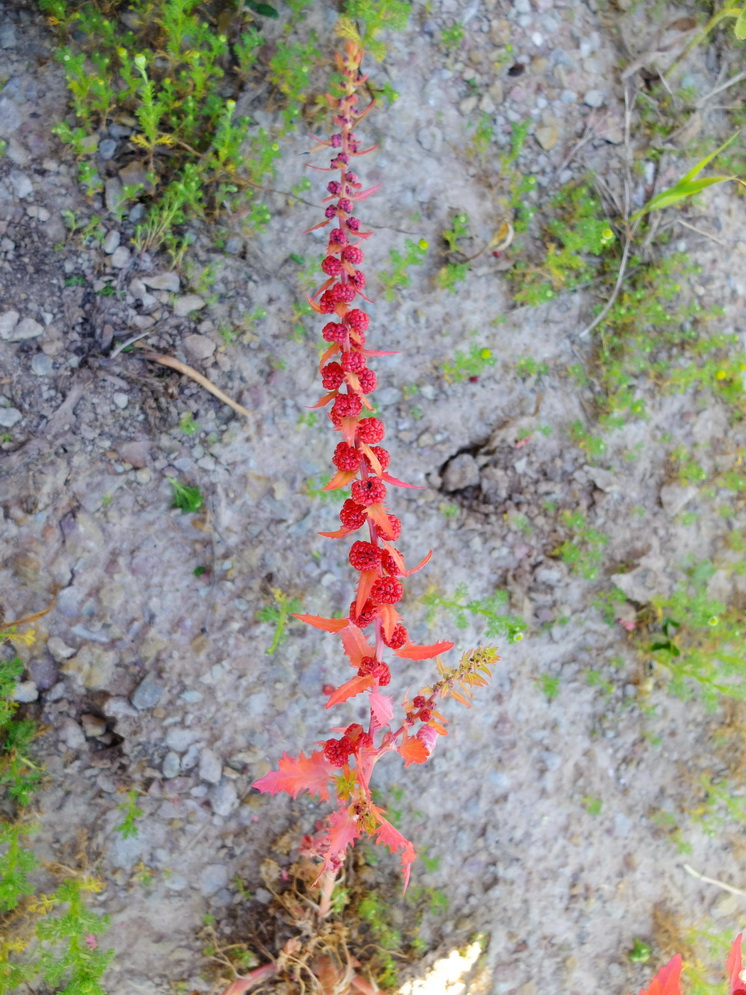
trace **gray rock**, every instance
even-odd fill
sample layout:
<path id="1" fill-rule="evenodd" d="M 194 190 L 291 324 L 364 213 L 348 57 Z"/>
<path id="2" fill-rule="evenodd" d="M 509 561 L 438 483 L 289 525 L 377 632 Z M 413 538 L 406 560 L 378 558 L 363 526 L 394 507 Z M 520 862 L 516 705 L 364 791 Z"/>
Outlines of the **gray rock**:
<path id="1" fill-rule="evenodd" d="M 148 675 L 144 679 L 138 686 L 133 693 L 131 697 L 132 704 L 140 711 L 153 708 L 157 705 L 161 698 L 163 693 L 163 688 L 152 676 Z"/>
<path id="2" fill-rule="evenodd" d="M 64 663 L 61 668 L 64 673 L 73 676 L 86 688 L 92 689 L 107 688 L 114 676 L 117 657 L 114 651 L 104 649 L 100 646 L 88 645 L 81 648 L 79 652 Z"/>
<path id="3" fill-rule="evenodd" d="M 12 170 L 8 176 L 8 180 L 16 197 L 20 199 L 24 199 L 33 193 L 33 185 L 29 177 L 24 173 L 19 170 Z"/>
<path id="4" fill-rule="evenodd" d="M 91 738 L 95 738 L 104 735 L 107 730 L 105 718 L 89 713 L 85 713 L 81 715 L 80 722 L 86 737 Z"/>
<path id="5" fill-rule="evenodd" d="M 108 210 L 113 212 L 118 210 L 122 206 L 124 198 L 123 195 L 123 188 L 121 180 L 117 177 L 110 177 L 105 184 L 105 203 Z"/>
<path id="6" fill-rule="evenodd" d="M 143 284 L 152 289 L 178 293 L 180 289 L 180 279 L 177 273 L 173 272 L 162 272 L 164 273 L 149 275 L 142 275 L 140 278 Z"/>
<path id="7" fill-rule="evenodd" d="M 111 266 L 118 269 L 122 269 L 129 265 L 131 258 L 131 252 L 129 248 L 119 245 L 110 256 Z"/>
<path id="8" fill-rule="evenodd" d="M 56 684 L 59 679 L 59 667 L 49 656 L 45 655 L 40 658 L 29 662 L 28 669 L 31 677 L 40 691 L 47 691 Z"/>
<path id="9" fill-rule="evenodd" d="M 141 469 L 147 466 L 150 460 L 150 443 L 146 440 L 125 442 L 116 447 L 118 453 L 121 459 L 127 462 L 137 469 Z"/>
<path id="10" fill-rule="evenodd" d="M 179 755 L 173 751 L 169 751 L 165 757 L 162 766 L 162 770 L 163 776 L 167 779 L 172 779 L 177 777 L 181 771 L 181 764 Z"/>
<path id="11" fill-rule="evenodd" d="M 666 582 L 663 573 L 665 566 L 663 558 L 652 553 L 640 559 L 638 566 L 628 573 L 611 575 L 612 583 L 633 601 L 642 604 L 649 603 L 655 594 L 666 594 L 671 585 Z"/>
<path id="12" fill-rule="evenodd" d="M 118 408 L 123 410 L 127 407 L 129 402 L 129 398 L 127 394 L 123 392 L 119 391 L 113 393 L 112 398 L 113 402 Z"/>
<path id="13" fill-rule="evenodd" d="M 18 409 L 11 407 L 6 408 L 0 408 L 0 426 L 7 428 L 11 428 L 24 418 L 22 414 Z"/>
<path id="14" fill-rule="evenodd" d="M 21 114 L 14 102 L 6 97 L 0 97 L 0 137 L 9 137 L 21 126 L 23 119 Z"/>
<path id="15" fill-rule="evenodd" d="M 8 341 L 12 341 L 11 337 L 21 317 L 17 311 L 11 310 L 0 315 L 0 339 Z"/>
<path id="16" fill-rule="evenodd" d="M 38 353 L 33 356 L 31 364 L 32 372 L 38 376 L 48 376 L 53 370 L 53 362 L 52 358 L 43 353 Z"/>
<path id="17" fill-rule="evenodd" d="M 238 798 L 236 789 L 234 785 L 231 781 L 225 780 L 211 790 L 209 794 L 209 798 L 214 811 L 218 816 L 225 817 L 229 816 L 238 805 Z"/>
<path id="18" fill-rule="evenodd" d="M 450 461 L 445 468 L 442 485 L 445 490 L 450 492 L 479 484 L 480 476 L 479 467 L 474 457 L 463 452 Z"/>
<path id="19" fill-rule="evenodd" d="M 593 108 L 597 108 L 603 105 L 606 99 L 602 91 L 595 89 L 587 92 L 583 99 L 583 103 Z"/>
<path id="20" fill-rule="evenodd" d="M 690 485 L 686 486 L 678 484 L 670 484 L 662 487 L 660 491 L 660 498 L 661 504 L 664 510 L 669 517 L 674 517 L 696 496 L 698 492 L 696 487 Z"/>
<path id="21" fill-rule="evenodd" d="M 55 661 L 59 663 L 72 657 L 76 652 L 74 648 L 70 647 L 58 636 L 52 636 L 47 642 L 47 649 Z"/>
<path id="22" fill-rule="evenodd" d="M 7 329 L 4 334 L 0 328 L 0 335 L 7 341 L 22 341 L 42 335 L 44 330 L 42 325 L 30 318 L 26 318 L 10 327 L 10 320 Z M 16 312 L 10 312 L 11 315 Z"/>
<path id="23" fill-rule="evenodd" d="M 107 161 L 113 158 L 117 148 L 118 142 L 114 139 L 110 138 L 106 138 L 99 143 L 98 150 L 101 158 Z"/>
<path id="24" fill-rule="evenodd" d="M 165 882 L 166 886 L 169 890 L 178 892 L 182 891 L 186 888 L 188 883 L 186 878 L 177 873 L 170 873 L 165 878 Z"/>
<path id="25" fill-rule="evenodd" d="M 121 238 L 120 232 L 115 229 L 111 229 L 107 234 L 103 242 L 102 247 L 104 252 L 109 255 L 113 254 L 120 244 Z"/>
<path id="26" fill-rule="evenodd" d="M 127 699 L 123 697 L 115 696 L 108 700 L 106 707 L 106 715 L 117 721 L 135 718 L 138 714 L 137 710 L 133 707 Z"/>
<path id="27" fill-rule="evenodd" d="M 207 336 L 196 334 L 192 334 L 185 337 L 183 341 L 183 348 L 188 359 L 192 361 L 199 361 L 204 360 L 212 356 L 216 349 L 216 343 Z"/>
<path id="28" fill-rule="evenodd" d="M 61 724 L 59 728 L 60 739 L 70 750 L 81 750 L 85 745 L 85 736 L 80 726 L 72 718 L 66 718 Z"/>
<path id="29" fill-rule="evenodd" d="M 30 703 L 36 701 L 39 696 L 39 692 L 36 683 L 32 680 L 21 681 L 16 683 L 13 690 L 13 700 L 19 703 Z"/>
<path id="30" fill-rule="evenodd" d="M 165 739 L 166 745 L 170 748 L 180 753 L 186 751 L 195 741 L 199 739 L 199 733 L 192 730 L 177 728 L 172 728 L 168 730 Z"/>
<path id="31" fill-rule="evenodd" d="M 583 468 L 596 487 L 606 493 L 611 493 L 619 490 L 619 484 L 615 477 L 609 470 L 595 466 L 587 465 Z"/>
<path id="32" fill-rule="evenodd" d="M 419 145 L 427 152 L 434 155 L 438 155 L 442 149 L 443 139 L 443 132 L 435 126 L 431 126 L 420 129 L 417 133 L 417 140 Z"/>
<path id="33" fill-rule="evenodd" d="M 220 759 L 214 751 L 209 748 L 206 748 L 201 751 L 199 766 L 199 775 L 201 779 L 213 784 L 219 784 L 222 774 L 222 764 Z"/>
<path id="34" fill-rule="evenodd" d="M 209 896 L 227 886 L 229 877 L 227 868 L 221 864 L 211 864 L 204 867 L 200 875 L 200 889 L 203 895 Z"/>
<path id="35" fill-rule="evenodd" d="M 185 317 L 195 311 L 200 310 L 206 306 L 206 302 L 199 295 L 193 294 L 188 294 L 175 301 L 173 306 L 174 312 L 178 317 Z"/>
<path id="36" fill-rule="evenodd" d="M 546 119 L 535 131 L 535 136 L 540 145 L 545 151 L 549 151 L 554 148 L 559 139 L 559 126 L 556 120 L 552 119 Z"/>

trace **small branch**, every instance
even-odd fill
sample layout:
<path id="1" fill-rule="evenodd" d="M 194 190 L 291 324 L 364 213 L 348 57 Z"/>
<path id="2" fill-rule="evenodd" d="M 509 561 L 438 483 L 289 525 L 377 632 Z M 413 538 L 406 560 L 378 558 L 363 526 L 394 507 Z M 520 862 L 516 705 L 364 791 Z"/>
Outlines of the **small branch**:
<path id="1" fill-rule="evenodd" d="M 684 863 L 683 867 L 685 871 L 695 878 L 706 883 L 712 884 L 721 889 L 731 894 L 739 896 L 746 896 L 746 890 L 740 889 L 718 880 L 704 875 L 697 871 L 688 864 Z"/>
<path id="2" fill-rule="evenodd" d="M 632 242 L 632 237 L 628 231 L 625 235 L 625 242 L 619 270 L 616 282 L 611 295 L 605 306 L 599 314 L 575 339 L 583 338 L 602 322 L 615 302 L 623 283 Z"/>
<path id="3" fill-rule="evenodd" d="M 695 108 L 699 109 L 714 96 L 745 79 L 746 79 L 746 71 L 743 71 L 724 83 L 714 89 L 695 103 Z"/>
<path id="4" fill-rule="evenodd" d="M 717 244 L 724 248 L 731 248 L 727 243 L 711 234 L 679 218 L 675 218 L 678 224 L 696 233 L 711 240 Z"/>
<path id="5" fill-rule="evenodd" d="M 131 337 L 122 343 L 119 344 L 113 349 L 108 358 L 112 359 L 116 358 L 125 349 L 142 339 L 146 337 L 150 334 L 147 330 Z"/>
<path id="6" fill-rule="evenodd" d="M 190 378 L 215 396 L 223 403 L 227 405 L 240 414 L 249 417 L 251 412 L 231 399 L 210 381 L 195 369 L 170 356 L 143 351 L 139 353 L 144 359 L 155 362 L 173 369 Z"/>

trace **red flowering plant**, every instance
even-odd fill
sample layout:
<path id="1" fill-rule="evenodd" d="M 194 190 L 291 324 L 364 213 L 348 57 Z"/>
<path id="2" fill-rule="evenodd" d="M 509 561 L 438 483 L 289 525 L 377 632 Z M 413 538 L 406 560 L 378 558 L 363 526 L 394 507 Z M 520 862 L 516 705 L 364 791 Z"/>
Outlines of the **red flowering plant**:
<path id="1" fill-rule="evenodd" d="M 366 79 L 360 69 L 363 51 L 355 41 L 347 41 L 344 53 L 337 56 L 338 75 L 328 98 L 337 132 L 315 147 L 333 150 L 328 171 L 339 174 L 327 184 L 325 219 L 309 231 L 332 225 L 321 269 L 327 278 L 309 301 L 314 311 L 328 319 L 321 332 L 328 345 L 320 361 L 321 380 L 326 392 L 315 407 L 329 407 L 328 417 L 341 438 L 331 458 L 336 471 L 325 489 L 352 489 L 339 514 L 342 528 L 320 534 L 338 540 L 364 530 L 365 537 L 353 541 L 348 560 L 357 574 L 356 593 L 345 618 L 326 618 L 305 614 L 295 616 L 312 626 L 339 636 L 353 676 L 328 691 L 327 709 L 366 693 L 370 716 L 366 728 L 358 722 L 339 727 L 310 755 L 282 756 L 279 767 L 253 783 L 262 792 L 310 793 L 327 802 L 334 794 L 337 805 L 313 837 L 305 838 L 305 851 L 323 861 L 318 877 L 333 882 L 355 840 L 367 836 L 400 855 L 405 889 L 416 853 L 413 845 L 386 818 L 386 812 L 373 801 L 369 784 L 375 765 L 387 753 L 398 752 L 407 766 L 426 762 L 440 735 L 446 735 L 446 721 L 436 708 L 438 700 L 451 696 L 467 704 L 472 687 L 484 685 L 497 656 L 491 647 L 466 652 L 456 667 L 450 670 L 438 659 L 439 680 L 412 697 L 404 696 L 402 721 L 394 723 L 394 701 L 384 691 L 391 681 L 393 660 L 428 660 L 454 647 L 451 641 L 419 646 L 411 641 L 397 607 L 404 596 L 403 580 L 428 563 L 431 553 L 409 570 L 398 547 L 402 522 L 386 508 L 388 487 L 410 487 L 389 473 L 390 453 L 380 445 L 385 435 L 384 423 L 374 415 L 370 398 L 377 386 L 376 374 L 368 365 L 371 358 L 392 354 L 366 347 L 370 318 L 356 300 L 366 301 L 362 246 L 371 233 L 363 230 L 354 209 L 378 188 L 363 189 L 357 174 L 350 169 L 351 161 L 372 151 L 376 146 L 363 149 L 353 129 L 372 108 L 358 109 L 358 94 Z"/>
<path id="2" fill-rule="evenodd" d="M 681 974 L 683 962 L 681 954 L 676 954 L 667 964 L 663 966 L 647 988 L 641 990 L 639 995 L 681 995 Z M 742 934 L 738 934 L 731 947 L 726 963 L 726 970 L 728 974 L 729 984 L 728 995 L 746 995 L 746 972 L 742 967 Z"/>

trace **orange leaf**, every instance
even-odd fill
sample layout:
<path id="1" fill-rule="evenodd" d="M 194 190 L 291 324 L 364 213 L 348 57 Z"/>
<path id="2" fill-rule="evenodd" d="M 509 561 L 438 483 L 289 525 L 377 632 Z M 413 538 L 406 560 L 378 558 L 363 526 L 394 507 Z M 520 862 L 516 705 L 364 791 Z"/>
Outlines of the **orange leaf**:
<path id="1" fill-rule="evenodd" d="M 382 618 L 384 633 L 387 639 L 390 639 L 395 626 L 400 618 L 399 614 L 392 605 L 383 605 L 380 609 L 380 617 Z"/>
<path id="2" fill-rule="evenodd" d="M 374 584 L 378 577 L 378 570 L 361 571 L 360 580 L 358 586 L 356 599 L 355 610 L 356 614 L 360 613 Z"/>
<path id="3" fill-rule="evenodd" d="M 409 576 L 413 574 L 421 569 L 428 563 L 432 556 L 432 549 L 423 559 L 418 565 L 405 572 L 405 576 Z"/>
<path id="4" fill-rule="evenodd" d="M 296 759 L 284 753 L 280 761 L 278 770 L 272 771 L 251 784 L 260 791 L 275 794 L 281 791 L 287 792 L 295 799 L 300 791 L 305 791 L 318 795 L 323 802 L 329 799 L 328 781 L 332 776 L 328 762 L 324 758 L 323 751 L 319 750 L 307 758 L 302 751 Z"/>
<path id="5" fill-rule="evenodd" d="M 361 447 L 362 451 L 369 459 L 374 472 L 380 477 L 382 475 L 383 471 L 379 460 L 369 445 L 363 444 Z"/>
<path id="6" fill-rule="evenodd" d="M 349 625 L 342 633 L 342 641 L 345 653 L 351 661 L 352 665 L 358 668 L 363 658 L 375 656 L 375 650 L 366 639 L 363 633 L 357 626 Z"/>
<path id="7" fill-rule="evenodd" d="M 343 528 L 332 532 L 319 532 L 318 534 L 323 537 L 336 538 L 343 537 L 350 534 L 351 530 Z"/>
<path id="8" fill-rule="evenodd" d="M 388 519 L 387 514 L 382 504 L 378 503 L 370 506 L 366 509 L 368 517 L 372 519 L 374 523 L 387 533 L 391 526 L 391 524 Z"/>
<path id="9" fill-rule="evenodd" d="M 677 954 L 661 969 L 651 983 L 649 987 L 640 991 L 639 995 L 680 995 L 680 977 L 682 966 L 682 954 Z"/>
<path id="10" fill-rule="evenodd" d="M 412 843 L 408 840 L 383 817 L 384 811 L 371 804 L 371 809 L 379 822 L 379 826 L 375 831 L 377 845 L 386 845 L 392 853 L 401 851 L 401 862 L 404 881 L 405 892 L 409 882 L 411 864 L 416 858 L 416 852 Z"/>
<path id="11" fill-rule="evenodd" d="M 338 470 L 330 480 L 323 488 L 324 491 L 347 487 L 353 479 L 355 479 L 357 475 L 356 471 L 348 471 Z"/>
<path id="12" fill-rule="evenodd" d="M 329 696 L 326 707 L 329 708 L 354 696 L 366 690 L 375 683 L 371 674 L 364 676 L 355 676 L 339 687 Z"/>
<path id="13" fill-rule="evenodd" d="M 310 411 L 316 408 L 323 407 L 326 405 L 337 396 L 337 390 L 329 392 L 325 395 L 315 404 L 311 406 L 307 406 Z"/>
<path id="14" fill-rule="evenodd" d="M 348 619 L 332 619 L 306 614 L 293 614 L 293 617 L 299 620 L 322 630 L 332 632 L 340 632 L 350 624 Z"/>
<path id="15" fill-rule="evenodd" d="M 325 854 L 324 869 L 328 868 L 333 858 L 341 858 L 352 843 L 361 835 L 353 812 L 348 808 L 343 808 L 334 812 L 329 818 L 329 830 L 324 836 L 324 841 L 327 845 Z"/>
<path id="16" fill-rule="evenodd" d="M 731 995 L 739 995 L 742 991 L 746 990 L 746 984 L 742 979 L 742 952 L 741 947 L 743 934 L 741 933 L 735 939 L 730 949 L 726 964 L 726 969 L 728 972 L 731 989 Z"/>
<path id="17" fill-rule="evenodd" d="M 419 660 L 429 659 L 434 657 L 453 648 L 454 643 L 450 642 L 444 642 L 428 645 L 418 645 L 408 641 L 404 646 L 395 651 L 397 656 L 408 659 Z"/>
<path id="18" fill-rule="evenodd" d="M 423 763 L 428 759 L 429 753 L 424 743 L 416 737 L 408 736 L 405 730 L 403 740 L 398 751 L 405 761 L 405 768 L 412 763 Z"/>
<path id="19" fill-rule="evenodd" d="M 422 485 L 415 485 L 404 482 L 392 476 L 385 471 L 382 475 L 382 479 L 386 482 L 392 485 L 412 489 L 423 489 Z"/>
<path id="20" fill-rule="evenodd" d="M 337 353 L 340 349 L 340 345 L 337 343 L 332 343 L 324 352 L 321 357 L 319 364 L 319 372 L 331 357 Z"/>

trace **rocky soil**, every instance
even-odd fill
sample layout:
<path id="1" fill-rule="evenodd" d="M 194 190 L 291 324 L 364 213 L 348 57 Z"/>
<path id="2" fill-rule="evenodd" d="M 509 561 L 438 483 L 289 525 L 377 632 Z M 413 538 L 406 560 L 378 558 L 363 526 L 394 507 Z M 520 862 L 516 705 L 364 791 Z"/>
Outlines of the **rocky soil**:
<path id="1" fill-rule="evenodd" d="M 442 234 L 456 212 L 468 212 L 476 253 L 499 228 L 506 194 L 493 156 L 481 163 L 468 151 L 477 121 L 488 114 L 497 147 L 507 147 L 512 122 L 532 121 L 518 170 L 536 177 L 536 202 L 592 170 L 619 196 L 627 162 L 624 91 L 679 50 L 690 35 L 670 24 L 689 13 L 667 5 L 538 0 L 414 3 L 410 28 L 388 38 L 388 59 L 369 66 L 374 82 L 392 82 L 400 98 L 367 118 L 367 135 L 381 150 L 360 163 L 367 184 L 384 184 L 362 213 L 374 232 L 366 261 L 373 298 L 371 345 L 399 351 L 376 366 L 395 472 L 423 488 L 394 494 L 409 559 L 436 550 L 430 567 L 411 580 L 404 610 L 415 638 L 454 638 L 462 649 L 483 637 L 478 619 L 461 631 L 446 612 L 429 624 L 421 599 L 432 584 L 448 596 L 463 582 L 474 599 L 504 588 L 528 627 L 524 641 L 503 647 L 495 678 L 469 711 L 452 705 L 452 733 L 422 769 L 381 768 L 382 795 L 401 789 L 402 826 L 437 865 L 415 867 L 414 882 L 446 893 L 448 910 L 425 914 L 421 932 L 432 952 L 413 972 L 482 932 L 488 942 L 473 993 L 622 992 L 638 988 L 651 971 L 627 958 L 636 936 L 653 943 L 656 960 L 667 955 L 663 920 L 734 935 L 744 924 L 743 897 L 691 877 L 684 864 L 740 888 L 746 879 L 740 827 L 726 820 L 711 834 L 690 817 L 701 801 L 700 774 L 723 774 L 743 745 L 742 712 L 677 699 L 642 664 L 623 625 L 606 622 L 592 600 L 618 582 L 632 611 L 670 588 L 685 557 L 718 559 L 729 533 L 746 525 L 743 501 L 722 512 L 698 488 L 673 481 L 661 433 L 695 444 L 708 471 L 743 456 L 744 424 L 710 396 L 664 394 L 640 380 L 652 416 L 621 427 L 595 462 L 569 440 L 567 428 L 578 419 L 592 431 L 593 396 L 566 372 L 589 357 L 593 290 L 571 292 L 540 308 L 515 307 L 508 282 L 511 255 L 482 254 L 454 295 L 435 287 Z M 249 787 L 287 752 L 306 749 L 327 733 L 322 685 L 337 678 L 323 635 L 292 623 L 277 653 L 267 655 L 274 629 L 256 618 L 279 588 L 315 614 L 331 614 L 350 600 L 351 579 L 343 552 L 316 532 L 336 527 L 336 505 L 308 494 L 328 470 L 333 438 L 324 421 L 306 423 L 317 394 L 315 322 L 301 335 L 292 310 L 305 291 L 290 253 L 314 259 L 322 240 L 301 233 L 319 218 L 320 183 L 300 199 L 271 193 L 272 221 L 261 235 L 242 232 L 239 218 L 221 249 L 203 224 L 185 269 L 132 248 L 130 218 L 117 223 L 101 198 L 85 199 L 72 155 L 49 130 L 65 114 L 66 92 L 53 35 L 32 4 L 0 4 L 0 136 L 6 143 L 0 169 L 0 588 L 6 621 L 55 605 L 37 624 L 36 644 L 18 648 L 27 668 L 18 696 L 46 730 L 38 744 L 48 775 L 39 800 L 41 857 L 64 861 L 81 848 L 107 885 L 94 901 L 113 923 L 104 940 L 118 952 L 106 981 L 112 995 L 210 991 L 210 966 L 198 936 L 205 914 L 240 922 L 244 903 L 260 918 L 270 898 L 259 872 L 263 859 L 289 860 L 272 841 L 310 831 L 322 807 L 259 795 Z M 744 335 L 744 202 L 730 185 L 711 192 L 691 223 L 713 237 L 679 226 L 672 236 L 702 269 L 681 291 L 724 309 L 722 329 Z M 586 581 L 553 553 L 565 538 L 559 510 L 581 510 L 608 539 L 598 580 Z M 433 251 L 391 301 L 377 290 L 375 275 L 407 238 L 427 239 Z M 239 415 L 184 376 L 117 347 L 142 332 L 148 347 L 196 367 L 251 415 Z M 704 45 L 687 64 L 688 83 L 705 95 L 737 71 L 733 50 Z M 474 342 L 499 360 L 473 379 L 449 382 L 443 367 Z M 302 177 L 306 135 L 292 137 L 274 189 L 287 190 Z M 126 840 L 115 831 L 125 790 L 141 791 L 139 834 Z M 173 508 L 169 476 L 201 489 L 205 506 L 190 515 Z M 399 904 L 394 860 L 383 856 L 373 875 L 389 902 Z M 726 113 L 707 104 L 700 127 L 722 141 Z M 455 21 L 464 24 L 465 39 L 448 55 L 438 39 Z M 328 38 L 337 14 L 318 4 L 308 20 Z M 84 224 L 100 216 L 98 239 L 71 234 L 68 211 Z M 659 190 L 681 175 L 681 162 L 664 160 L 656 180 Z M 548 366 L 546 375 L 518 375 L 515 362 L 526 355 Z M 420 680 L 423 664 L 411 663 L 395 679 L 401 689 Z M 101 175 L 116 178 L 101 134 Z M 651 192 L 637 173 L 633 207 Z M 545 678 L 558 678 L 556 698 L 545 694 Z M 268 317 L 245 323 L 258 307 Z"/>

